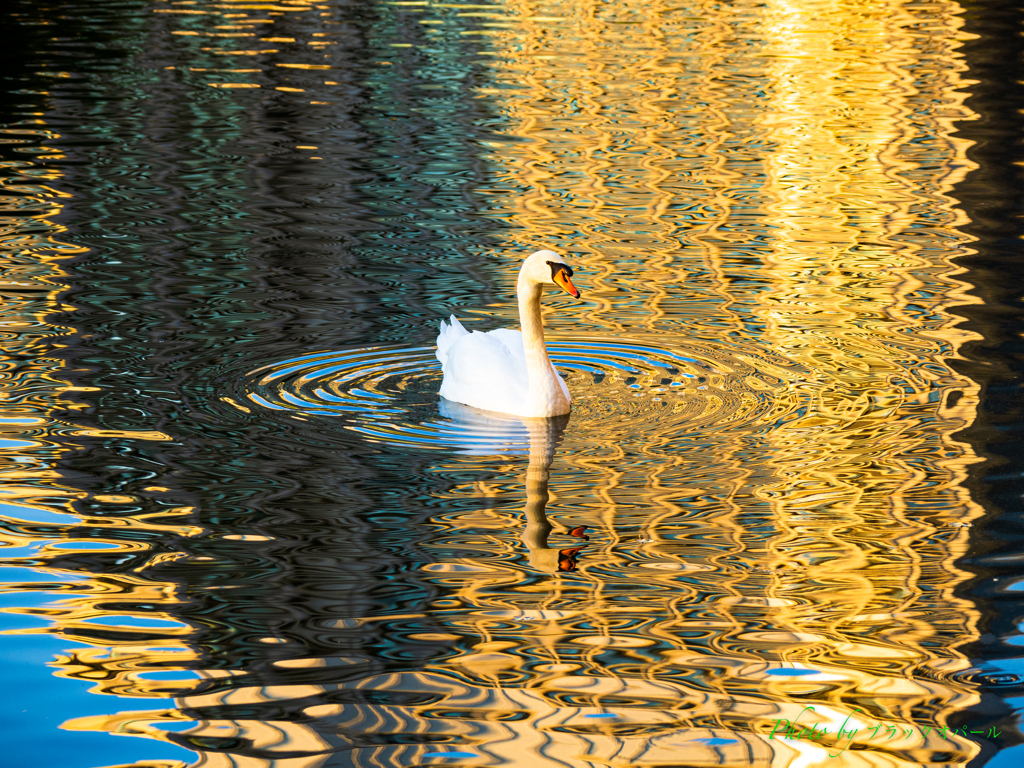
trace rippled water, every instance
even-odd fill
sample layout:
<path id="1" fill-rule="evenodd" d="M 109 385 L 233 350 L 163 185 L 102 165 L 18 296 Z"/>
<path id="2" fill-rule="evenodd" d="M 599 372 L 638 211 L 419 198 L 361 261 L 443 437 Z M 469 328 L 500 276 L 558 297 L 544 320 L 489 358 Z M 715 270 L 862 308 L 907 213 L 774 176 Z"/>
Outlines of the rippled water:
<path id="1" fill-rule="evenodd" d="M 757 370 L 757 360 L 728 356 L 720 350 L 696 350 L 685 353 L 664 348 L 592 338 L 576 343 L 548 341 L 549 355 L 570 386 L 574 399 L 572 434 L 586 441 L 605 442 L 664 441 L 688 432 L 721 431 L 743 425 L 775 422 L 799 401 L 784 389 L 787 374 L 808 374 L 783 360 L 764 361 L 765 374 Z M 253 371 L 245 395 L 256 405 L 276 411 L 284 418 L 342 417 L 342 427 L 365 435 L 368 440 L 404 447 L 486 455 L 529 452 L 530 434 L 522 419 L 481 412 L 438 398 L 442 371 L 433 348 L 376 347 L 335 353 L 321 353 L 288 360 Z M 224 399 L 239 409 L 247 408 L 231 398 Z"/>
<path id="2" fill-rule="evenodd" d="M 1009 6 L 821 0 L 735 4 L 142 1 L 100 0 L 49 7 L 18 0 L 4 57 L 0 353 L 2 656 L 10 753 L 19 765 L 252 767 L 478 765 L 635 767 L 1013 765 L 1021 679 L 1013 568 L 1020 560 L 980 534 L 1020 500 L 986 495 L 1019 420 L 989 430 L 993 411 L 1018 394 L 985 378 L 1014 365 L 1016 347 L 982 362 L 975 351 L 1019 327 L 1019 306 L 987 285 L 1014 282 L 1017 235 L 998 235 L 1011 257 L 995 266 L 977 261 L 994 252 L 984 180 L 1017 156 L 992 154 L 988 135 L 1019 86 L 987 59 L 1019 39 Z M 472 330 L 516 326 L 515 273 L 522 257 L 542 246 L 565 253 L 585 298 L 544 297 L 549 348 L 575 399 L 571 416 L 540 421 L 489 414 L 438 399 L 437 321 L 453 312 Z M 825 726 L 829 733 L 780 735 L 785 721 Z M 1020 193 L 1007 181 L 999 205 Z"/>

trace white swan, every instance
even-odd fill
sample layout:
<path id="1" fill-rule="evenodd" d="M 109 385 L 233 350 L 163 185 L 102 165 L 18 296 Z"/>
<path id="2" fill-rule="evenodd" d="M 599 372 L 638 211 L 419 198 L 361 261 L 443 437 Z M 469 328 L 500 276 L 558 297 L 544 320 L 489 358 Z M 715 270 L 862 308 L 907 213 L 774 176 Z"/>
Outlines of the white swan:
<path id="1" fill-rule="evenodd" d="M 572 270 L 558 254 L 546 249 L 532 254 L 523 263 L 517 282 L 517 294 L 522 332 L 504 328 L 485 333 L 477 331 L 468 332 L 453 315 L 450 326 L 441 320 L 436 356 L 442 364 L 444 375 L 439 394 L 446 399 L 481 409 L 527 417 L 548 417 L 570 413 L 571 399 L 566 384 L 557 373 L 548 357 L 544 341 L 540 302 L 544 284 L 554 284 L 578 299 L 581 294 L 571 282 Z"/>

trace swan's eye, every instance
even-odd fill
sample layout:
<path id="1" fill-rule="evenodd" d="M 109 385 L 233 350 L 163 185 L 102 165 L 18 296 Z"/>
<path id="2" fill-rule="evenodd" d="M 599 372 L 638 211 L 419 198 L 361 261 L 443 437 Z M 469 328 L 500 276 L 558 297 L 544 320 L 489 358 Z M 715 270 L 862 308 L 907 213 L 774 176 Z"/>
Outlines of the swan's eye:
<path id="1" fill-rule="evenodd" d="M 545 262 L 550 266 L 553 280 L 560 271 L 566 272 L 569 277 L 572 277 L 574 273 L 571 267 L 569 267 L 566 263 L 550 261 Z"/>

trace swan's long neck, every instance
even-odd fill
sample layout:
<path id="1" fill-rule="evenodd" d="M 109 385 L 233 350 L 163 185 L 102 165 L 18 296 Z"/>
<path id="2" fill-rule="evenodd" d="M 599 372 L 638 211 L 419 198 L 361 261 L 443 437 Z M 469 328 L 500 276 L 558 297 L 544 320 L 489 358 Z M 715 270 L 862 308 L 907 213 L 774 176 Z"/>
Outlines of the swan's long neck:
<path id="1" fill-rule="evenodd" d="M 529 416 L 549 416 L 569 413 L 569 404 L 546 351 L 540 305 L 542 286 L 534 281 L 521 277 L 517 286 L 518 301 L 529 387 L 528 403 Z"/>

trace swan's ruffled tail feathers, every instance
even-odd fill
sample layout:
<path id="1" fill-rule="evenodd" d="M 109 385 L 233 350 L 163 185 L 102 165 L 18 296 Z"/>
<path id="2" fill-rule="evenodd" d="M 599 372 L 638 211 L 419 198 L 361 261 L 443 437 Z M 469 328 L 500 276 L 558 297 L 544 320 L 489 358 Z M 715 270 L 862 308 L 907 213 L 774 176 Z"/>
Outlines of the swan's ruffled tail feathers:
<path id="1" fill-rule="evenodd" d="M 446 362 L 449 350 L 460 338 L 468 333 L 468 332 L 455 316 L 451 314 L 450 319 L 450 325 L 446 324 L 444 320 L 440 320 L 440 333 L 436 340 L 437 346 L 436 356 L 443 366 Z"/>

